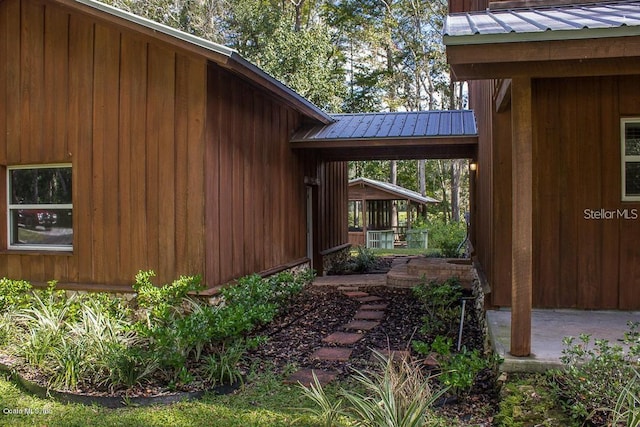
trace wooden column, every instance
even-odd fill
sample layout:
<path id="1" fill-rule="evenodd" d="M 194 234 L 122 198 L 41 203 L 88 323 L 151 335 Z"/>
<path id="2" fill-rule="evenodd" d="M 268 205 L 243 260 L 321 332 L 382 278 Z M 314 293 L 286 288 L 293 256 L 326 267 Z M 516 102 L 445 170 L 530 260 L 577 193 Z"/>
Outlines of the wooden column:
<path id="1" fill-rule="evenodd" d="M 529 356 L 531 352 L 531 310 L 532 302 L 533 246 L 532 217 L 533 201 L 532 172 L 533 164 L 532 147 L 533 141 L 531 80 L 527 78 L 517 78 L 512 81 L 511 91 L 512 105 L 512 274 L 511 355 L 521 357 Z"/>

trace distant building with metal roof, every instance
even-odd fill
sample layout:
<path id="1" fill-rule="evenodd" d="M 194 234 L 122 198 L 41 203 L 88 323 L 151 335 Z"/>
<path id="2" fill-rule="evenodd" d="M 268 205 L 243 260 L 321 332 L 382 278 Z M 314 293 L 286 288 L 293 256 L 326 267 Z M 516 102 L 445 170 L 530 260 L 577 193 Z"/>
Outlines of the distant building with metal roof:
<path id="1" fill-rule="evenodd" d="M 417 192 L 401 186 L 368 178 L 360 177 L 349 181 L 349 186 L 365 185 L 376 188 L 390 194 L 390 196 L 396 196 L 398 200 L 410 200 L 413 202 L 421 204 L 435 203 L 439 203 L 440 201 L 434 198 L 428 196 L 424 196 Z"/>

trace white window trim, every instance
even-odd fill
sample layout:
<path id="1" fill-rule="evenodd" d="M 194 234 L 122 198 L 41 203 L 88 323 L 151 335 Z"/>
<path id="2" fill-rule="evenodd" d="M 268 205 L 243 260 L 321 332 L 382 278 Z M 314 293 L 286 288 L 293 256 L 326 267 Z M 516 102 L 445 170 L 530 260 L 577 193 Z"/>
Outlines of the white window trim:
<path id="1" fill-rule="evenodd" d="M 628 123 L 636 123 L 640 124 L 640 117 L 632 117 L 628 118 L 622 118 L 620 127 L 621 151 L 621 195 L 622 201 L 636 202 L 640 201 L 640 195 L 636 195 L 630 196 L 626 194 L 626 169 L 625 167 L 627 162 L 640 162 L 640 155 L 630 156 L 625 154 L 626 143 L 625 130 L 625 125 Z"/>
<path id="2" fill-rule="evenodd" d="M 23 165 L 7 166 L 6 171 L 7 216 L 7 249 L 12 250 L 44 251 L 69 252 L 73 250 L 73 245 L 38 245 L 12 244 L 11 227 L 11 213 L 12 209 L 37 209 L 42 207 L 42 204 L 11 204 L 11 171 L 17 170 L 30 169 L 72 168 L 72 163 L 57 163 L 55 164 L 35 164 Z M 73 212 L 73 203 L 69 204 L 46 204 L 47 207 L 53 209 L 71 209 Z"/>

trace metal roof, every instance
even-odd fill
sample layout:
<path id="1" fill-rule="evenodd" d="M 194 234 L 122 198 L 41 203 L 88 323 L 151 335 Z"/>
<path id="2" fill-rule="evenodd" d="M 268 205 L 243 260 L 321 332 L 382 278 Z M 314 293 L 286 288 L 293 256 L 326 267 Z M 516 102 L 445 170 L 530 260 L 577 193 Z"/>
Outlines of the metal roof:
<path id="1" fill-rule="evenodd" d="M 346 114 L 334 114 L 330 115 L 336 122 L 326 125 L 317 125 L 302 129 L 293 135 L 291 142 L 328 141 L 347 140 L 432 138 L 441 138 L 455 136 L 477 136 L 477 129 L 474 113 L 470 110 L 447 110 L 439 111 L 399 112 Z"/>
<path id="2" fill-rule="evenodd" d="M 404 200 L 409 199 L 415 202 L 424 204 L 429 203 L 439 203 L 440 201 L 434 198 L 427 196 L 423 196 L 419 193 L 415 191 L 393 184 L 362 177 L 348 181 L 350 186 L 361 184 L 369 185 L 393 194 Z"/>
<path id="3" fill-rule="evenodd" d="M 245 59 L 235 50 L 217 43 L 195 36 L 165 25 L 94 0 L 54 0 L 62 4 L 80 4 L 95 10 L 130 22 L 152 31 L 167 35 L 174 39 L 203 49 L 214 54 L 210 59 L 217 63 L 215 56 L 228 58 L 232 65 L 230 68 L 249 78 L 269 91 L 281 96 L 286 101 L 292 102 L 295 106 L 300 108 L 302 113 L 323 123 L 329 123 L 333 121 L 328 114 L 295 91 Z"/>
<path id="4" fill-rule="evenodd" d="M 492 43 L 559 40 L 572 40 L 594 38 L 632 36 L 640 35 L 640 0 L 627 1 L 601 2 L 589 4 L 577 4 L 497 10 L 452 14 L 446 18 L 443 41 L 445 45 L 485 44 Z"/>

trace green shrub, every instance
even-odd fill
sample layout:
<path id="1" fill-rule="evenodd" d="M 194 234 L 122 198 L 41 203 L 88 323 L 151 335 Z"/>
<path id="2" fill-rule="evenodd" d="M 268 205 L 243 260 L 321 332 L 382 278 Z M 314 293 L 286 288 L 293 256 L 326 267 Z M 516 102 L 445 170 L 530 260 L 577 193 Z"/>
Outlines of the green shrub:
<path id="1" fill-rule="evenodd" d="M 457 258 L 461 256 L 460 250 L 458 249 L 466 237 L 466 225 L 462 222 L 446 222 L 439 220 L 432 220 L 427 226 L 429 234 L 429 246 L 440 249 L 442 257 Z"/>
<path id="2" fill-rule="evenodd" d="M 457 329 L 457 325 L 460 317 L 460 299 L 462 296 L 462 288 L 458 279 L 452 278 L 442 283 L 435 281 L 421 284 L 413 288 L 413 294 L 423 305 L 427 313 L 423 318 L 423 325 L 420 331 L 426 334 L 439 335 L 454 334 Z"/>
<path id="3" fill-rule="evenodd" d="M 490 367 L 490 361 L 483 357 L 478 350 L 468 351 L 464 346 L 460 352 L 453 353 L 453 342 L 451 338 L 438 335 L 434 340 L 431 345 L 422 341 L 416 341 L 412 342 L 413 349 L 420 354 L 435 356 L 441 371 L 437 378 L 444 385 L 449 388 L 457 395 L 461 395 L 469 391 L 474 384 L 478 373 L 484 369 Z"/>
<path id="4" fill-rule="evenodd" d="M 592 340 L 591 335 L 581 334 L 577 342 L 574 337 L 567 337 L 563 340 L 565 347 L 561 358 L 565 369 L 552 372 L 556 393 L 561 398 L 567 409 L 575 419 L 583 421 L 590 418 L 599 417 L 611 417 L 611 408 L 616 408 L 622 396 L 632 393 L 636 396 L 640 395 L 640 382 L 628 382 L 634 377 L 640 358 L 640 340 L 637 333 L 638 323 L 629 322 L 630 332 L 626 333 L 622 341 L 628 345 L 626 352 L 620 344 L 612 344 L 608 341 L 603 339 Z"/>
<path id="5" fill-rule="evenodd" d="M 29 282 L 20 280 L 13 280 L 5 278 L 0 278 L 0 313 L 6 312 L 13 308 L 26 308 L 30 301 L 32 294 L 32 287 Z"/>
<path id="6" fill-rule="evenodd" d="M 272 320 L 281 308 L 313 278 L 313 272 L 282 273 L 266 279 L 256 276 L 248 276 L 239 280 L 237 285 L 224 290 L 218 305 L 213 306 L 191 297 L 188 293 L 201 289 L 200 279 L 196 277 L 183 277 L 163 286 L 155 286 L 151 281 L 154 271 L 140 271 L 136 276 L 137 308 L 134 313 L 123 300 L 106 294 L 75 294 L 69 298 L 64 291 L 55 290 L 55 282 L 50 282 L 48 289 L 33 291 L 24 303 L 21 296 L 31 290 L 26 282 L 4 282 L 12 299 L 5 298 L 5 310 L 0 313 L 0 343 L 5 351 L 24 358 L 28 363 L 40 369 L 54 387 L 68 389 L 92 387 L 112 390 L 140 385 L 151 377 L 164 379 L 172 388 L 194 381 L 203 371 L 202 355 L 207 355 L 208 377 L 220 381 L 234 380 L 238 378 L 237 362 L 248 346 L 255 345 L 257 340 L 245 342 L 244 335 L 259 326 Z"/>

